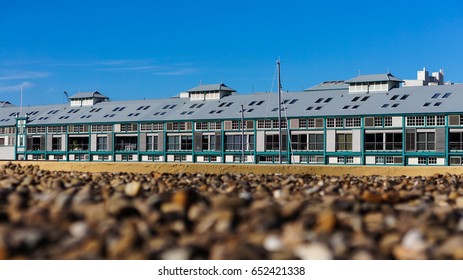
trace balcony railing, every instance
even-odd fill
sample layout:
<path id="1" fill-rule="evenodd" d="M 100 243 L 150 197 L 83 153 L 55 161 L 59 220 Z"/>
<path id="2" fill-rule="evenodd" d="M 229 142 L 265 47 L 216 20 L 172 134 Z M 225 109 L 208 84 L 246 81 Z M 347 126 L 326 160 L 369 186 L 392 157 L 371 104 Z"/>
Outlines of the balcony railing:
<path id="1" fill-rule="evenodd" d="M 89 147 L 89 145 L 87 144 L 70 144 L 68 150 L 69 151 L 88 151 Z"/>
<path id="2" fill-rule="evenodd" d="M 116 142 L 115 149 L 117 151 L 137 151 L 137 144 L 118 143 L 117 144 Z"/>

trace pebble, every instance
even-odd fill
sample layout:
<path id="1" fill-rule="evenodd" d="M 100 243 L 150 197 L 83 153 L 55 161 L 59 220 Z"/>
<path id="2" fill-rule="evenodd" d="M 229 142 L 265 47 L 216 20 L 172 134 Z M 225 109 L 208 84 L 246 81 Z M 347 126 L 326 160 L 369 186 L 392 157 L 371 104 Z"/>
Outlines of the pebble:
<path id="1" fill-rule="evenodd" d="M 354 176 L 350 175 L 336 176 L 301 174 L 220 174 L 162 173 L 152 172 L 148 174 L 126 173 L 92 173 L 43 171 L 36 166 L 10 164 L 0 165 L 0 259 L 244 259 L 456 259 L 463 259 L 463 176 L 455 174 L 441 174 L 425 177 Z"/>

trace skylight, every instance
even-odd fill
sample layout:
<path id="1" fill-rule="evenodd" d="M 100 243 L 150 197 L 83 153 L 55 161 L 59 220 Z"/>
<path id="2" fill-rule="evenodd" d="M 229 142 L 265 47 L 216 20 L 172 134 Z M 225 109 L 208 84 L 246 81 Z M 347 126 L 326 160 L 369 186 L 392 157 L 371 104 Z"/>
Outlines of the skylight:
<path id="1" fill-rule="evenodd" d="M 394 95 L 389 99 L 391 100 L 395 100 L 400 96 L 398 95 Z"/>
<path id="2" fill-rule="evenodd" d="M 324 107 L 320 106 L 318 106 L 314 109 L 316 110 L 317 110 L 317 111 L 322 109 Z"/>
<path id="3" fill-rule="evenodd" d="M 440 95 L 442 93 L 436 93 L 430 98 L 433 99 L 437 99 Z"/>
<path id="4" fill-rule="evenodd" d="M 450 92 L 445 93 L 442 97 L 442 98 L 446 98 L 450 97 L 452 93 Z"/>
<path id="5" fill-rule="evenodd" d="M 441 105 L 443 103 L 441 102 L 437 102 L 433 104 L 435 105 L 433 106 L 437 106 L 436 107 Z"/>
<path id="6" fill-rule="evenodd" d="M 91 112 L 98 112 L 102 110 L 102 108 L 94 108 L 89 111 Z"/>
<path id="7" fill-rule="evenodd" d="M 314 107 L 310 106 L 305 109 L 307 110 L 312 110 L 313 108 Z"/>
<path id="8" fill-rule="evenodd" d="M 390 105 L 388 104 L 384 104 L 380 107 L 382 108 L 386 108 Z"/>
<path id="9" fill-rule="evenodd" d="M 394 103 L 391 107 L 395 108 L 399 106 L 401 104 L 397 103 Z"/>
<path id="10" fill-rule="evenodd" d="M 349 109 L 350 107 L 351 106 L 347 105 L 342 108 L 343 109 Z"/>
<path id="11" fill-rule="evenodd" d="M 128 114 L 128 117 L 134 117 L 139 115 L 141 113 L 132 113 Z"/>
<path id="12" fill-rule="evenodd" d="M 136 109 L 137 110 L 146 110 L 152 106 L 141 106 Z"/>
<path id="13" fill-rule="evenodd" d="M 315 103 L 321 103 L 323 100 L 323 98 L 320 98 L 316 100 Z"/>
<path id="14" fill-rule="evenodd" d="M 356 97 L 354 97 L 351 101 L 351 102 L 355 102 L 359 99 L 361 98 L 358 96 Z"/>
<path id="15" fill-rule="evenodd" d="M 400 100 L 404 100 L 408 98 L 409 94 L 407 94 L 403 95 L 400 99 Z"/>
<path id="16" fill-rule="evenodd" d="M 361 105 L 355 105 L 351 107 L 353 108 L 351 109 L 356 109 Z"/>
<path id="17" fill-rule="evenodd" d="M 366 96 L 362 98 L 361 101 L 365 101 L 369 99 L 370 97 L 371 96 Z"/>
<path id="18" fill-rule="evenodd" d="M 325 103 L 329 103 L 333 98 L 328 98 L 323 102 Z"/>
<path id="19" fill-rule="evenodd" d="M 423 104 L 423 107 L 427 107 L 432 103 L 429 102 L 427 102 Z"/>

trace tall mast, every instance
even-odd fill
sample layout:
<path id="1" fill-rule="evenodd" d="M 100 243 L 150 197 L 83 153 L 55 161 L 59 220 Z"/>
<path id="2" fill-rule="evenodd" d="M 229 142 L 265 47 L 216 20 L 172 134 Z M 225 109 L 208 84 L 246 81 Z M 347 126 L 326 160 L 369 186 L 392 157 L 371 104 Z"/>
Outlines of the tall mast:
<path id="1" fill-rule="evenodd" d="M 277 88 L 278 86 L 278 121 L 279 141 L 279 164 L 283 163 L 282 162 L 282 138 L 281 119 L 281 106 L 282 102 L 281 97 L 281 88 L 280 69 L 280 59 L 278 59 L 277 62 L 278 77 L 277 79 L 278 83 Z"/>
<path id="2" fill-rule="evenodd" d="M 241 105 L 241 133 L 242 133 L 241 137 L 241 141 L 242 147 L 241 145 L 242 150 L 241 161 L 239 162 L 243 163 L 245 162 L 244 157 L 245 159 L 245 142 L 244 125 L 244 107 L 245 106 Z"/>

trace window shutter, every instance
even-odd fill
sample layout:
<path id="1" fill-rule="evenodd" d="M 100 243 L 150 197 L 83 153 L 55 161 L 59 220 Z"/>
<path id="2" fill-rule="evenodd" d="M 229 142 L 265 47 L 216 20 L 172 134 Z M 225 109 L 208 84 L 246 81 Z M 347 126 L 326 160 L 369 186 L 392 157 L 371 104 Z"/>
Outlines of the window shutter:
<path id="1" fill-rule="evenodd" d="M 435 144 L 436 152 L 445 152 L 445 128 L 441 127 L 443 128 L 436 128 L 436 136 L 435 140 L 436 142 Z"/>
<path id="2" fill-rule="evenodd" d="M 202 150 L 202 133 L 200 132 L 195 132 L 194 135 L 194 151 L 197 152 L 201 152 Z"/>
<path id="3" fill-rule="evenodd" d="M 52 141 L 53 135 L 49 134 L 47 136 L 47 151 L 52 151 Z"/>
<path id="4" fill-rule="evenodd" d="M 406 129 L 406 151 L 416 151 L 416 129 Z"/>
<path id="5" fill-rule="evenodd" d="M 246 129 L 254 129 L 254 121 L 250 120 L 246 120 Z"/>
<path id="6" fill-rule="evenodd" d="M 372 117 L 365 117 L 364 120 L 364 126 L 367 127 L 373 127 L 374 125 L 374 118 Z"/>
<path id="7" fill-rule="evenodd" d="M 217 132 L 215 135 L 215 141 L 216 151 L 222 151 L 222 137 L 221 132 Z"/>
<path id="8" fill-rule="evenodd" d="M 232 128 L 232 121 L 224 121 L 224 130 L 231 130 Z"/>
<path id="9" fill-rule="evenodd" d="M 173 130 L 173 123 L 171 122 L 167 122 L 166 125 L 166 130 L 169 130 L 167 131 L 172 130 Z"/>
<path id="10" fill-rule="evenodd" d="M 159 132 L 158 135 L 158 150 L 163 151 L 165 150 L 164 143 L 164 134 L 163 132 Z"/>
<path id="11" fill-rule="evenodd" d="M 290 128 L 293 129 L 298 129 L 299 127 L 299 119 L 290 119 Z"/>
<path id="12" fill-rule="evenodd" d="M 146 151 L 147 137 L 147 133 L 140 133 L 140 134 L 139 138 L 140 136 L 139 143 L 140 143 L 139 150 L 140 152 L 144 152 Z"/>
<path id="13" fill-rule="evenodd" d="M 449 125 L 452 126 L 459 126 L 460 124 L 460 116 L 458 115 L 449 115 Z"/>
<path id="14" fill-rule="evenodd" d="M 320 128 L 324 127 L 323 126 L 323 120 L 322 118 L 319 118 L 315 119 L 315 127 Z"/>

